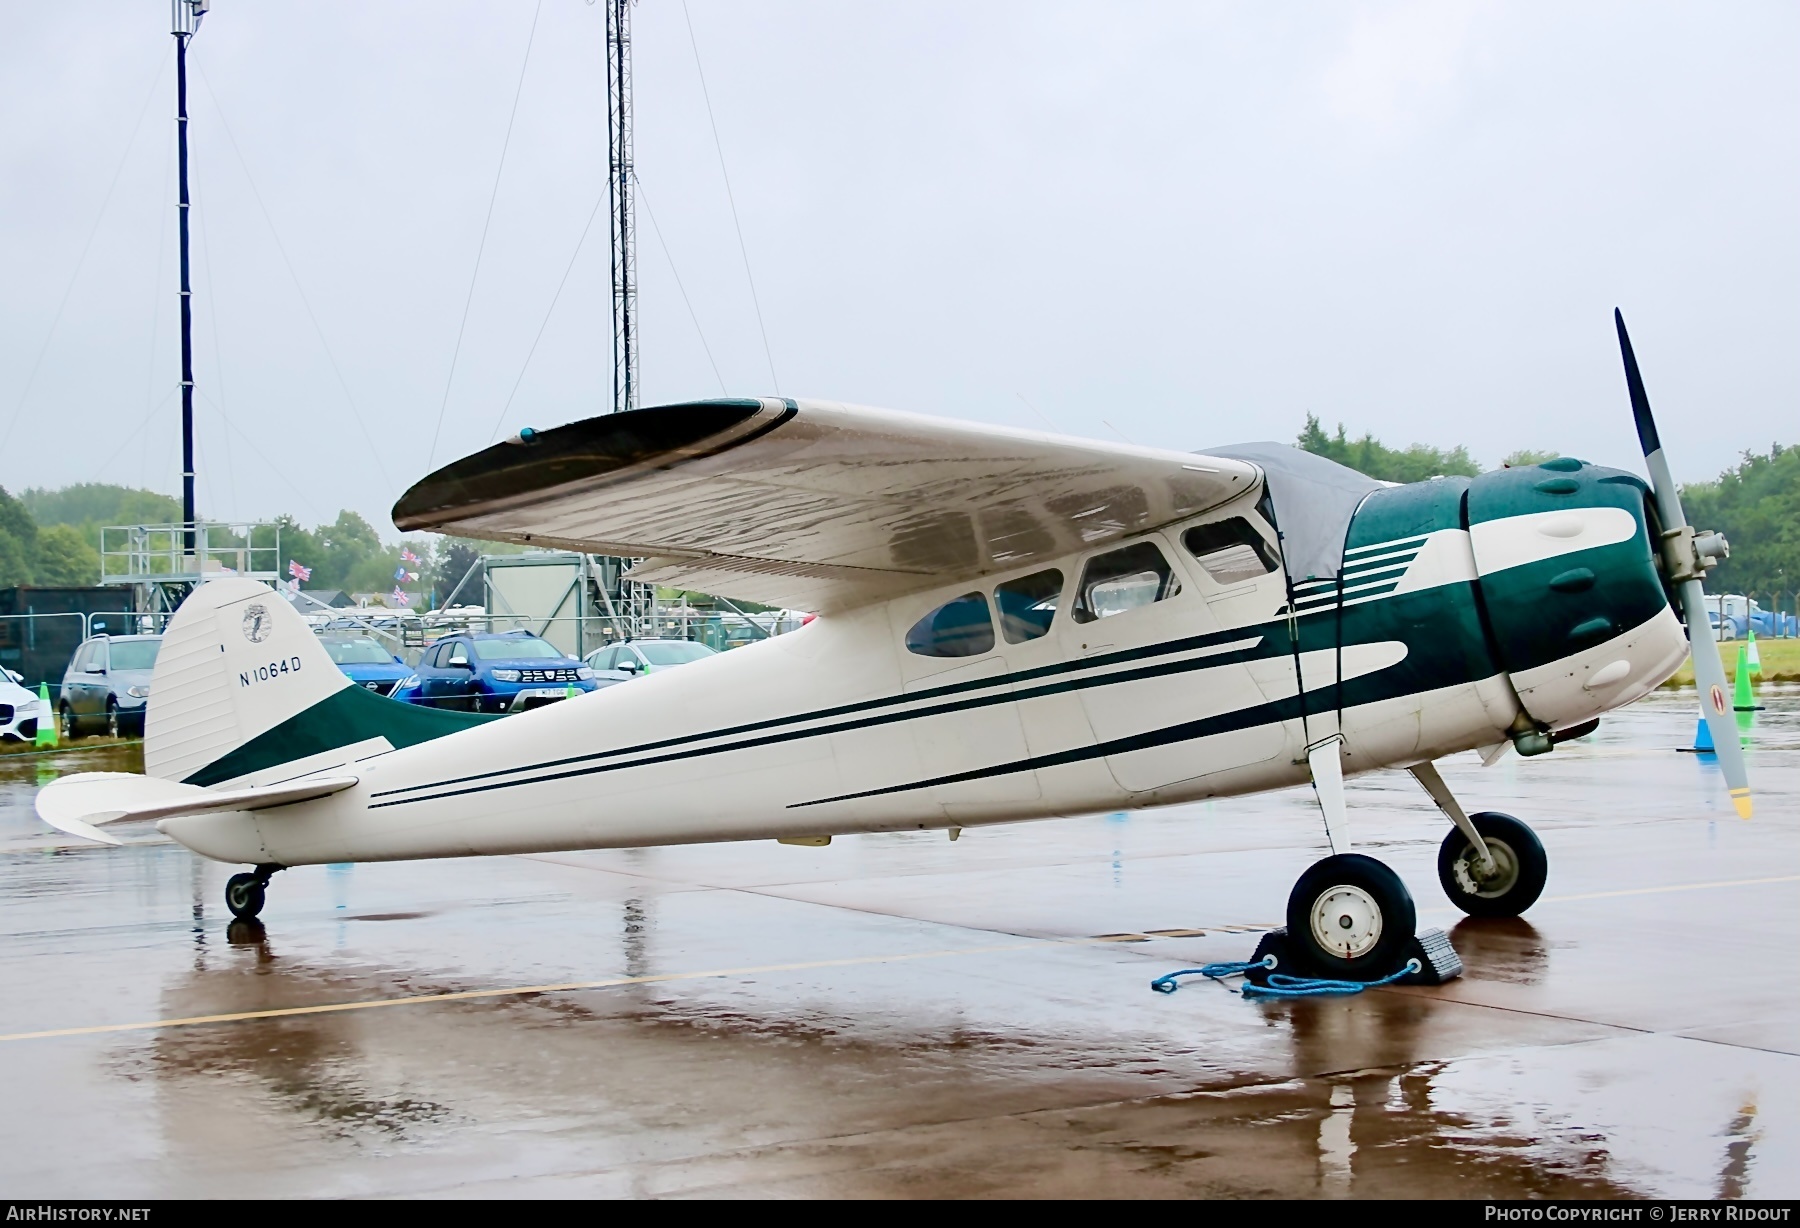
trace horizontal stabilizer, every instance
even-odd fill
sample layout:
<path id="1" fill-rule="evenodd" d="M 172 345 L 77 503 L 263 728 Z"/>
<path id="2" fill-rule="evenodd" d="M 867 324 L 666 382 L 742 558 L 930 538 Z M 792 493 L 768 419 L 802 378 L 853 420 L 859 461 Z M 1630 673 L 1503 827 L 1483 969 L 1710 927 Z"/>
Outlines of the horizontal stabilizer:
<path id="1" fill-rule="evenodd" d="M 122 842 L 98 829 L 100 825 L 126 820 L 149 820 L 209 812 L 259 810 L 317 799 L 342 791 L 358 783 L 357 776 L 339 775 L 243 789 L 215 790 L 147 776 L 124 773 L 80 773 L 56 780 L 39 791 L 35 807 L 39 817 L 51 827 L 86 839 L 116 845 Z"/>

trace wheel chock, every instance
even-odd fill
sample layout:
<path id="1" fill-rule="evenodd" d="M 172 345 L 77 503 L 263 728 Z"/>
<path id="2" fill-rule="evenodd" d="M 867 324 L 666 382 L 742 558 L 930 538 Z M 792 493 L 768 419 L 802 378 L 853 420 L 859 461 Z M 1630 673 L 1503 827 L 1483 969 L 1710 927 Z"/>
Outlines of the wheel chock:
<path id="1" fill-rule="evenodd" d="M 1395 967 L 1362 969 L 1354 973 L 1322 970 L 1303 960 L 1289 942 L 1286 927 L 1280 927 L 1263 933 L 1251 960 L 1253 966 L 1243 974 L 1252 984 L 1265 985 L 1272 974 L 1307 977 L 1329 976 L 1366 981 L 1387 980 L 1413 960 L 1418 961 L 1418 970 L 1401 977 L 1394 983 L 1432 986 L 1441 985 L 1462 975 L 1464 968 L 1445 931 L 1435 927 L 1422 930 L 1402 949 Z"/>

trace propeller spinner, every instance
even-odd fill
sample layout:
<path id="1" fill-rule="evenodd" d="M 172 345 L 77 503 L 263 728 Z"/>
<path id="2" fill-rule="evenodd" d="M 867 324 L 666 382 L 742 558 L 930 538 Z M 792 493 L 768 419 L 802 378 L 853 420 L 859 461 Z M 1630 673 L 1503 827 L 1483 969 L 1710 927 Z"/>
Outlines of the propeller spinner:
<path id="1" fill-rule="evenodd" d="M 1703 575 L 1728 554 L 1728 543 L 1717 533 L 1698 533 L 1688 524 L 1661 444 L 1637 362 L 1621 312 L 1615 309 L 1615 318 L 1635 422 L 1663 529 L 1659 545 L 1668 577 L 1675 586 L 1686 623 L 1701 704 L 1736 812 L 1743 819 L 1752 817 L 1751 793 L 1739 739 L 1728 705 L 1725 676 L 1704 602 Z"/>

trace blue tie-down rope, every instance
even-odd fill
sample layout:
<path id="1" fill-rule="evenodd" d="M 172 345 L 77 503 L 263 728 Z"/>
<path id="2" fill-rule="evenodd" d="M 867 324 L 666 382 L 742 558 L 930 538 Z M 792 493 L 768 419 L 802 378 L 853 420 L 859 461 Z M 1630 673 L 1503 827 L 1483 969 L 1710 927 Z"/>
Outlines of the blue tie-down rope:
<path id="1" fill-rule="evenodd" d="M 1179 987 L 1178 978 L 1189 975 L 1201 975 L 1219 981 L 1259 969 L 1271 970 L 1265 985 L 1246 983 L 1240 991 L 1247 998 L 1291 998 L 1311 996 L 1345 996 L 1359 993 L 1367 988 L 1391 984 L 1422 970 L 1422 963 L 1414 957 L 1397 971 L 1385 977 L 1369 982 L 1299 977 L 1273 972 L 1278 962 L 1273 954 L 1259 961 L 1212 963 L 1197 969 L 1181 969 L 1152 980 L 1151 989 L 1163 993 L 1174 993 Z"/>

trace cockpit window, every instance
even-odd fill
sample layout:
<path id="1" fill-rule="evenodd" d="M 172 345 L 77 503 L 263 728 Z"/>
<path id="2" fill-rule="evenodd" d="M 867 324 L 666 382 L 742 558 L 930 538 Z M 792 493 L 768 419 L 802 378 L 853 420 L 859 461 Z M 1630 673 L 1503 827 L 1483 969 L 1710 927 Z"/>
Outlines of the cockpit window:
<path id="1" fill-rule="evenodd" d="M 905 645 L 910 652 L 928 657 L 966 657 L 984 653 L 994 648 L 995 638 L 986 598 L 981 592 L 971 592 L 937 607 L 918 620 L 905 636 Z"/>
<path id="2" fill-rule="evenodd" d="M 1086 563 L 1072 616 L 1078 623 L 1087 623 L 1165 600 L 1180 592 L 1180 583 L 1162 553 L 1154 543 L 1145 541 L 1097 556 Z"/>
<path id="3" fill-rule="evenodd" d="M 1265 538 L 1242 517 L 1234 517 L 1226 520 L 1196 526 L 1183 533 L 1182 542 L 1213 579 L 1225 586 L 1250 581 L 1276 570 L 1277 563 Z"/>
<path id="4" fill-rule="evenodd" d="M 1049 569 L 1010 581 L 997 587 L 994 596 L 1003 634 L 1008 643 L 1019 644 L 1041 637 L 1049 632 L 1063 585 L 1063 573 L 1056 569 Z"/>

